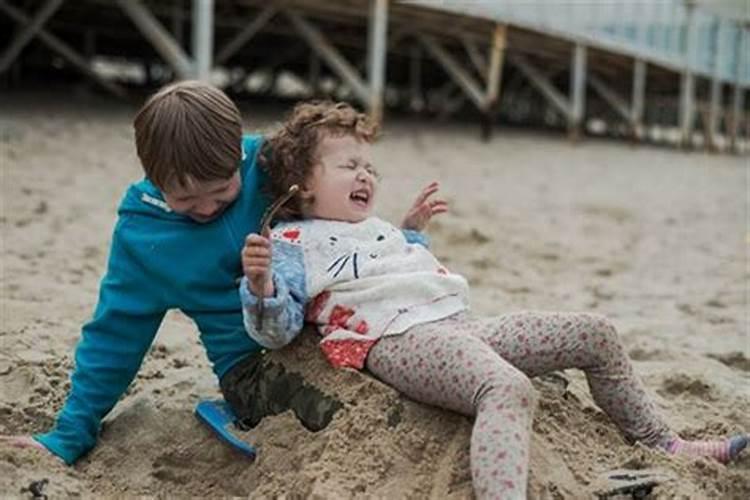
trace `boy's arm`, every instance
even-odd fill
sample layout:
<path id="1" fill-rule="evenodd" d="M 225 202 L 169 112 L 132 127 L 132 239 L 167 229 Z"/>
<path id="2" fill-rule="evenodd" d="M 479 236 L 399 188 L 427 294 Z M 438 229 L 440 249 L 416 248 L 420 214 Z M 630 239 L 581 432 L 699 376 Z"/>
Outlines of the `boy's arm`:
<path id="1" fill-rule="evenodd" d="M 142 274 L 143 270 L 128 251 L 122 239 L 122 219 L 113 237 L 107 271 L 101 283 L 98 303 L 93 318 L 82 328 L 82 335 L 75 352 L 75 364 L 69 394 L 52 431 L 33 436 L 53 453 L 63 459 L 67 464 L 71 464 L 95 445 L 101 420 L 113 407 L 132 381 L 156 333 L 166 311 L 165 307 L 158 298 L 154 283 L 147 283 Z"/>
<path id="2" fill-rule="evenodd" d="M 243 277 L 240 286 L 240 295 L 243 307 L 243 319 L 246 331 L 251 338 L 266 348 L 277 349 L 289 344 L 301 331 L 304 324 L 304 308 L 307 301 L 306 284 L 303 255 L 301 247 L 282 242 L 273 241 L 272 277 L 275 291 L 274 296 L 264 298 L 262 331 L 257 330 L 257 315 L 259 299 L 249 290 L 247 277 Z"/>

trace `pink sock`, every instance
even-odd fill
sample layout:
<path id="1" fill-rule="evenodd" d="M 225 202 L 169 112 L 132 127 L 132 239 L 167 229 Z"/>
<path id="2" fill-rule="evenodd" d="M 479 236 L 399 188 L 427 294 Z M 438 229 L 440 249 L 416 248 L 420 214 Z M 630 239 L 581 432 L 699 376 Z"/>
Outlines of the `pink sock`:
<path id="1" fill-rule="evenodd" d="M 677 437 L 670 440 L 664 445 L 664 449 L 671 454 L 683 454 L 693 456 L 706 456 L 711 457 L 725 464 L 735 459 L 747 446 L 750 441 L 750 436 L 746 435 L 738 435 L 722 440 L 700 441 L 688 441 Z"/>

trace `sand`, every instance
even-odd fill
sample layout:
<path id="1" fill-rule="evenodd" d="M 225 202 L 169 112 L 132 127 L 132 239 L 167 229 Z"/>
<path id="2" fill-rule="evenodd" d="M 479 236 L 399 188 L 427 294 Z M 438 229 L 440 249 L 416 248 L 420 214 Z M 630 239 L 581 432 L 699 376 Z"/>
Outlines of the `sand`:
<path id="1" fill-rule="evenodd" d="M 748 158 L 709 155 L 602 140 L 571 144 L 561 136 L 501 129 L 490 144 L 479 143 L 476 126 L 393 118 L 374 152 L 384 179 L 379 213 L 396 223 L 419 188 L 434 178 L 440 181 L 453 210 L 430 226 L 434 251 L 451 270 L 466 275 L 472 286 L 472 309 L 485 315 L 521 310 L 588 310 L 608 315 L 615 322 L 635 366 L 659 408 L 676 430 L 690 437 L 706 437 L 750 429 L 750 347 L 748 343 Z M 191 321 L 177 313 L 170 314 L 134 383 L 107 419 L 97 448 L 71 468 L 37 451 L 0 448 L 0 496 L 30 496 L 22 491 L 33 481 L 48 479 L 44 492 L 55 497 L 124 495 L 349 498 L 471 498 L 468 463 L 469 419 L 412 402 L 365 374 L 328 369 L 311 334 L 275 356 L 342 399 L 346 405 L 328 428 L 314 435 L 301 427 L 290 413 L 269 418 L 243 436 L 259 448 L 258 459 L 252 464 L 213 437 L 191 414 L 197 401 L 219 393 Z M 130 123 L 134 107 L 74 92 L 0 94 L 0 137 L 2 258 L 0 336 L 0 435 L 47 431 L 66 395 L 73 351 L 81 326 L 95 306 L 117 204 L 126 185 L 140 177 Z M 728 467 L 706 459 L 675 458 L 626 442 L 592 402 L 581 374 L 571 369 L 562 375 L 534 381 L 542 396 L 534 424 L 530 487 L 532 498 L 591 498 L 601 475 L 608 470 L 658 468 L 670 478 L 654 488 L 651 498 L 750 498 L 750 453 Z M 243 106 L 247 131 L 262 129 L 280 118 L 283 107 Z"/>

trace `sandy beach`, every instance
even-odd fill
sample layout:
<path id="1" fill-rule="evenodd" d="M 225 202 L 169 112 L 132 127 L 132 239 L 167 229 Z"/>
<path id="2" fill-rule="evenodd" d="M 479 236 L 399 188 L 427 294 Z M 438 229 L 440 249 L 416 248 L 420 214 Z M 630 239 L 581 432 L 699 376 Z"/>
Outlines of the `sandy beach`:
<path id="1" fill-rule="evenodd" d="M 379 214 L 397 223 L 420 187 L 438 179 L 452 211 L 429 226 L 433 250 L 446 266 L 470 279 L 473 311 L 490 316 L 520 310 L 584 310 L 605 314 L 613 320 L 632 359 L 661 412 L 676 430 L 692 439 L 750 430 L 750 346 L 748 308 L 750 229 L 748 222 L 748 157 L 716 155 L 593 139 L 573 145 L 560 135 L 500 128 L 488 145 L 480 142 L 476 126 L 410 118 L 389 120 L 374 153 L 383 176 Z M 192 322 L 176 311 L 168 316 L 134 383 L 105 422 L 97 448 L 70 468 L 37 451 L 0 448 L 0 497 L 28 497 L 29 483 L 45 479 L 49 498 L 120 496 L 338 498 L 472 498 L 468 455 L 470 419 L 412 402 L 365 374 L 334 370 L 325 364 L 312 335 L 305 335 L 288 349 L 273 354 L 346 403 L 329 427 L 315 434 L 304 429 L 290 413 L 269 418 L 242 436 L 259 449 L 253 464 L 218 441 L 192 414 L 198 400 L 218 396 L 218 387 Z M 131 120 L 136 107 L 75 92 L 65 94 L 0 93 L 0 219 L 2 254 L 0 261 L 0 434 L 34 433 L 49 429 L 67 393 L 75 343 L 95 306 L 117 205 L 127 184 L 142 177 L 133 143 Z M 592 401 L 581 373 L 572 370 L 534 381 L 542 397 L 534 423 L 530 493 L 534 499 L 594 498 L 602 474 L 615 469 L 660 469 L 667 477 L 648 498 L 750 499 L 750 452 L 728 467 L 706 459 L 676 458 L 627 442 Z M 246 131 L 267 130 L 283 116 L 284 106 L 242 106 Z"/>

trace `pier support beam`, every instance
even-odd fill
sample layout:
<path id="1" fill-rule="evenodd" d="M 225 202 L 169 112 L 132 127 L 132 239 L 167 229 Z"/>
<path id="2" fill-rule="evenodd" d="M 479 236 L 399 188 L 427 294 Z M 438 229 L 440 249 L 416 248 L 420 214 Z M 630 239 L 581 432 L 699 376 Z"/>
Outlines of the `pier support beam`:
<path id="1" fill-rule="evenodd" d="M 116 0 L 121 8 L 162 57 L 175 71 L 180 79 L 188 79 L 194 77 L 192 61 L 170 34 L 149 10 L 142 4 L 141 0 Z"/>
<path id="2" fill-rule="evenodd" d="M 206 82 L 210 81 L 210 75 L 212 67 L 213 46 L 214 36 L 214 24 L 213 20 L 214 12 L 214 0 L 193 0 L 192 17 L 192 52 L 194 63 L 193 77 L 199 80 Z"/>
<path id="3" fill-rule="evenodd" d="M 633 67 L 633 79 L 631 93 L 630 103 L 623 97 L 610 87 L 601 79 L 595 75 L 589 75 L 589 82 L 593 90 L 623 118 L 628 123 L 633 138 L 639 138 L 641 133 L 644 108 L 646 77 L 646 64 L 643 60 L 635 59 Z"/>
<path id="4" fill-rule="evenodd" d="M 388 0 L 370 0 L 370 10 L 368 30 L 368 58 L 369 100 L 368 107 L 371 118 L 377 123 L 382 122 L 386 70 L 387 50 Z"/>
<path id="5" fill-rule="evenodd" d="M 422 91 L 422 51 L 419 45 L 415 44 L 410 47 L 409 54 L 409 104 L 411 111 L 421 112 L 426 106 L 425 98 Z"/>
<path id="6" fill-rule="evenodd" d="M 0 73 L 5 72 L 16 59 L 19 54 L 40 30 L 49 19 L 59 8 L 64 0 L 48 0 L 36 13 L 32 19 L 27 22 L 25 27 L 19 31 L 15 37 L 10 43 L 4 52 L 0 56 Z"/>
<path id="7" fill-rule="evenodd" d="M 687 4 L 687 17 L 685 21 L 686 32 L 684 41 L 683 52 L 683 71 L 681 75 L 680 92 L 680 112 L 679 110 L 680 143 L 682 147 L 689 147 L 692 143 L 692 135 L 695 119 L 695 87 L 694 64 L 696 58 L 697 44 L 696 16 L 694 14 L 694 6 L 691 4 Z"/>
<path id="8" fill-rule="evenodd" d="M 419 33 L 416 33 L 416 37 L 429 55 L 442 66 L 442 67 L 451 78 L 462 90 L 476 107 L 480 110 L 485 110 L 485 96 L 479 84 L 455 58 L 447 51 L 431 36 Z"/>
<path id="9" fill-rule="evenodd" d="M 587 48 L 582 44 L 576 42 L 572 56 L 572 66 L 570 92 L 571 107 L 571 111 L 569 119 L 569 135 L 574 142 L 579 139 L 581 126 L 585 115 L 585 104 L 587 61 Z"/>
<path id="10" fill-rule="evenodd" d="M 714 30 L 714 53 L 713 55 L 714 65 L 712 69 L 712 77 L 710 89 L 710 98 L 707 122 L 706 127 L 706 146 L 709 150 L 714 152 L 718 150 L 717 138 L 720 132 L 719 128 L 720 118 L 723 113 L 723 91 L 721 65 L 726 56 L 726 45 L 725 22 L 719 17 Z"/>
<path id="11" fill-rule="evenodd" d="M 43 28 L 39 28 L 36 34 L 40 41 L 56 52 L 71 64 L 100 85 L 102 87 L 118 97 L 125 97 L 126 93 L 122 87 L 103 78 L 94 71 L 91 66 L 89 61 L 63 41 Z M 0 0 L 0 10 L 16 22 L 20 24 L 29 24 L 32 20 L 20 10 L 10 5 L 4 0 Z"/>
<path id="12" fill-rule="evenodd" d="M 293 10 L 285 9 L 284 14 L 290 21 L 297 31 L 308 44 L 351 89 L 355 96 L 365 107 L 369 107 L 371 101 L 370 90 L 364 82 L 355 67 L 344 58 L 340 53 L 320 32 L 315 26 Z"/>
<path id="13" fill-rule="evenodd" d="M 219 65 L 223 64 L 232 56 L 245 45 L 275 16 L 278 11 L 278 5 L 271 3 L 256 15 L 252 22 L 247 22 L 246 26 L 233 38 L 223 47 L 219 50 L 216 59 L 216 64 Z"/>
<path id="14" fill-rule="evenodd" d="M 485 141 L 490 139 L 491 134 L 492 124 L 494 120 L 494 114 L 498 106 L 500 95 L 500 87 L 501 83 L 505 52 L 507 44 L 507 29 L 505 25 L 497 24 L 493 32 L 490 53 L 490 59 L 486 76 L 486 85 L 485 102 L 483 112 L 483 117 L 482 136 Z"/>
<path id="15" fill-rule="evenodd" d="M 585 116 L 585 95 L 587 76 L 587 49 L 585 45 L 576 42 L 573 49 L 571 60 L 570 83 L 569 95 L 567 99 L 542 72 L 536 68 L 523 56 L 519 54 L 508 55 L 508 59 L 531 83 L 548 101 L 551 105 L 561 113 L 567 122 L 569 134 L 572 140 L 577 140 L 580 133 L 580 128 Z"/>
<path id="16" fill-rule="evenodd" d="M 647 66 L 645 61 L 641 59 L 635 59 L 633 67 L 633 78 L 631 100 L 632 106 L 630 120 L 632 137 L 635 139 L 641 139 L 643 135 L 643 122 L 645 107 L 646 84 L 647 74 Z"/>
<path id="17" fill-rule="evenodd" d="M 508 61 L 520 70 L 529 81 L 548 101 L 552 106 L 560 112 L 567 121 L 570 121 L 572 116 L 571 106 L 567 99 L 541 71 L 535 67 L 523 56 L 519 54 L 508 54 Z"/>
<path id="18" fill-rule="evenodd" d="M 737 35 L 736 41 L 737 47 L 736 52 L 738 56 L 735 68 L 735 82 L 732 97 L 732 108 L 729 133 L 730 137 L 730 148 L 736 153 L 740 153 L 740 146 L 738 138 L 740 130 L 740 126 L 743 121 L 745 102 L 745 94 L 746 90 L 741 82 L 741 78 L 747 70 L 748 45 L 750 42 L 747 29 L 741 29 Z"/>

